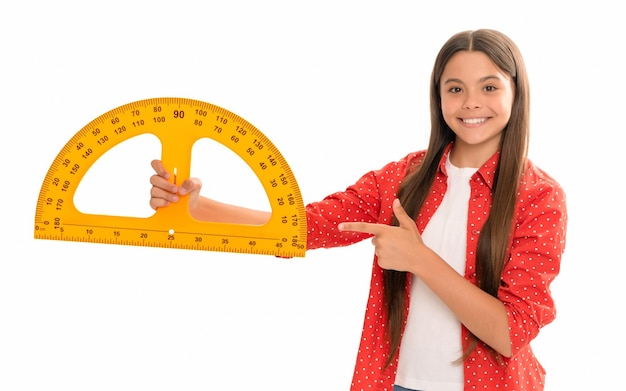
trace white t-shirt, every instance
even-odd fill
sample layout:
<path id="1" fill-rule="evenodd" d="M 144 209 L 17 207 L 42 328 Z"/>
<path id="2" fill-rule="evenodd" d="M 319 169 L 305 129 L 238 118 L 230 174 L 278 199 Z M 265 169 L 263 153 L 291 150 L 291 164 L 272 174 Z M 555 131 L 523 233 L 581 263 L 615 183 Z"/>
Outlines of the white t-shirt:
<path id="1" fill-rule="evenodd" d="M 461 326 L 459 321 L 448 307 L 418 278 L 413 276 L 411 287 L 411 299 L 406 328 L 401 344 L 396 384 L 411 389 L 430 391 L 442 391 L 463 390 L 463 365 L 457 361 L 462 356 Z M 447 190 L 441 204 L 426 227 L 422 236 L 424 243 L 441 257 L 460 274 L 464 274 L 466 262 L 466 243 L 468 208 L 470 193 L 470 178 L 478 170 L 474 168 L 458 168 L 452 165 L 448 157 L 446 164 L 448 176 Z"/>

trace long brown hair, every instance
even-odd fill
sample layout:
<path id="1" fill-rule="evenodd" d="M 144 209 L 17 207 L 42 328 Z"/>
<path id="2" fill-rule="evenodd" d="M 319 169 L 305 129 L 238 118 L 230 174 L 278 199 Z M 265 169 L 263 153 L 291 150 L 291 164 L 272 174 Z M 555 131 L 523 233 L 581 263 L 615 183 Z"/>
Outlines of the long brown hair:
<path id="1" fill-rule="evenodd" d="M 442 156 L 447 146 L 455 139 L 455 135 L 443 119 L 441 106 L 440 79 L 446 65 L 452 56 L 460 51 L 479 51 L 485 53 L 497 67 L 512 78 L 515 90 L 510 120 L 503 131 L 500 143 L 500 154 L 492 188 L 493 201 L 488 218 L 481 230 L 476 250 L 476 283 L 484 291 L 497 298 L 503 267 L 507 258 L 518 185 L 525 166 L 529 135 L 529 86 L 524 62 L 518 47 L 510 38 L 498 31 L 483 29 L 456 33 L 444 44 L 436 59 L 431 76 L 430 93 L 431 134 L 427 151 L 418 169 L 407 175 L 398 191 L 398 197 L 409 215 L 416 219 L 432 185 Z M 398 353 L 406 315 L 407 272 L 384 270 L 384 290 L 388 324 L 387 331 L 391 349 L 387 364 L 391 363 Z M 478 343 L 478 339 L 472 335 L 466 344 L 463 359 L 473 351 Z"/>

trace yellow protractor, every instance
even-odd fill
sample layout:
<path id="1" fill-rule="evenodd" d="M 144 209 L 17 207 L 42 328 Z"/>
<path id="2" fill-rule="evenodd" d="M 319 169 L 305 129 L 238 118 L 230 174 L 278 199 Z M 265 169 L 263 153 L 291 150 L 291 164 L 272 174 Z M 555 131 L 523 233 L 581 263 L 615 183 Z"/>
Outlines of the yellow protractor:
<path id="1" fill-rule="evenodd" d="M 96 118 L 75 134 L 62 149 L 52 163 L 42 184 L 36 207 L 34 237 L 40 239 L 227 252 L 270 255 L 281 257 L 304 257 L 306 246 L 306 213 L 297 181 L 282 154 L 266 136 L 254 126 L 236 114 L 213 104 L 186 98 L 164 97 L 137 101 L 120 106 Z M 161 159 L 168 170 L 179 178 L 188 178 L 190 173 L 192 147 L 197 140 L 207 138 L 217 141 L 237 154 L 255 173 L 267 195 L 271 209 L 271 218 L 264 225 L 247 225 L 198 221 L 191 217 L 186 196 L 180 202 L 158 210 L 150 217 L 115 216 L 83 213 L 74 206 L 74 195 L 81 180 L 96 160 L 113 147 L 136 136 L 147 133 L 153 134 L 161 141 L 162 149 Z"/>

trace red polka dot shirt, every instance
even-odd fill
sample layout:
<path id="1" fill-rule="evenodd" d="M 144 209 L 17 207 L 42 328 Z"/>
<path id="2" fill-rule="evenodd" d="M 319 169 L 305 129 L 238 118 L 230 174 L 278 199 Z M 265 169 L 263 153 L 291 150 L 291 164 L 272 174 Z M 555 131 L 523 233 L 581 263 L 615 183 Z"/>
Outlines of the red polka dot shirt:
<path id="1" fill-rule="evenodd" d="M 543 326 L 553 321 L 556 313 L 549 286 L 559 272 L 561 258 L 565 245 L 567 214 L 564 192 L 556 181 L 529 161 L 518 192 L 514 226 L 508 261 L 503 270 L 501 286 L 498 296 L 507 308 L 513 355 L 503 365 L 498 363 L 480 343 L 464 364 L 464 390 L 543 390 L 545 371 L 534 355 L 530 344 Z M 341 232 L 336 228 L 340 222 L 355 221 L 390 224 L 392 220 L 392 204 L 400 184 L 407 172 L 415 167 L 424 156 L 425 151 L 412 153 L 377 170 L 367 173 L 345 191 L 332 194 L 320 201 L 307 205 L 308 249 L 325 248 L 350 245 L 367 238 L 365 233 Z M 360 343 L 350 390 L 392 390 L 397 366 L 397 358 L 388 368 L 384 367 L 390 349 L 385 336 L 386 318 L 384 307 L 382 270 L 374 259 L 369 293 Z M 491 188 L 498 157 L 498 152 L 472 176 L 468 221 L 465 278 L 475 283 L 475 257 L 478 235 L 488 215 L 492 200 Z M 445 162 L 449 147 L 442 159 L 432 190 L 417 218 L 418 230 L 422 232 L 442 200 L 447 186 Z M 469 332 L 462 326 L 460 338 L 466 338 Z"/>

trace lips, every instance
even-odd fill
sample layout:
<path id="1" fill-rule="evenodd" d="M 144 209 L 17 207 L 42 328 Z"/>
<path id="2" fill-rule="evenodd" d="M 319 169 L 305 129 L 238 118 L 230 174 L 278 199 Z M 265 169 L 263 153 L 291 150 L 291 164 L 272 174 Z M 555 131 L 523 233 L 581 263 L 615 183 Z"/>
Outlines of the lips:
<path id="1" fill-rule="evenodd" d="M 470 125 L 475 125 L 484 123 L 487 119 L 488 118 L 484 117 L 482 118 L 473 118 L 461 119 L 465 124 Z"/>

